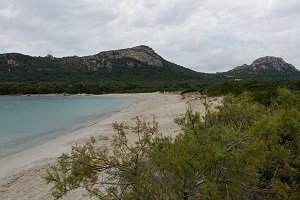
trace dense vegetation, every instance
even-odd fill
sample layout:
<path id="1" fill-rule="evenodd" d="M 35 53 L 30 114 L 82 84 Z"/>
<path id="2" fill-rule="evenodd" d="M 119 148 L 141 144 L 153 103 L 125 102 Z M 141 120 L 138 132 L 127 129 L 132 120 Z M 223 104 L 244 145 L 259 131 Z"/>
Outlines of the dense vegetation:
<path id="1" fill-rule="evenodd" d="M 284 89 L 279 89 L 268 106 L 261 104 L 254 100 L 252 95 L 246 92 L 236 97 L 229 95 L 224 98 L 223 105 L 215 112 L 210 112 L 207 104 L 207 113 L 204 117 L 189 110 L 184 117 L 176 119 L 177 124 L 181 127 L 182 133 L 174 137 L 163 137 L 158 131 L 158 125 L 155 121 L 148 123 L 138 119 L 135 127 L 129 127 L 124 124 L 114 124 L 116 134 L 110 142 L 112 150 L 105 146 L 99 146 L 96 139 L 92 138 L 90 142 L 82 146 L 74 146 L 71 153 L 62 155 L 55 166 L 52 166 L 45 178 L 48 182 L 53 184 L 52 192 L 55 198 L 59 198 L 75 188 L 84 187 L 92 195 L 101 199 L 181 199 L 185 200 L 194 199 L 300 199 L 300 94 Z M 128 140 L 130 134 L 136 135 L 137 140 L 134 144 Z"/>
<path id="2" fill-rule="evenodd" d="M 181 93 L 192 92 L 197 91 L 201 93 L 206 94 L 209 96 L 216 96 L 225 95 L 230 93 L 236 96 L 246 91 L 251 92 L 255 100 L 263 104 L 270 105 L 272 98 L 276 98 L 276 92 L 278 88 L 286 88 L 294 92 L 300 91 L 300 81 L 274 81 L 252 80 L 242 80 L 240 81 L 220 81 L 212 82 L 205 84 L 195 84 L 190 86 L 186 86 L 187 89 Z"/>
<path id="3" fill-rule="evenodd" d="M 85 82 L 79 83 L 62 83 L 58 82 L 48 83 L 39 82 L 25 83 L 0 83 L 0 95 L 13 94 L 39 94 L 60 93 L 75 94 L 80 93 L 95 94 L 118 93 L 129 93 L 150 92 L 154 92 L 158 91 L 163 92 L 167 91 L 170 92 L 180 92 L 184 93 L 191 92 L 199 92 L 203 94 L 207 94 L 209 96 L 218 96 L 230 93 L 236 96 L 245 91 L 251 92 L 253 95 L 255 100 L 266 105 L 270 104 L 272 98 L 276 98 L 276 92 L 277 88 L 286 88 L 292 91 L 296 92 L 300 90 L 300 81 L 263 81 L 257 80 L 227 81 L 217 80 L 212 82 L 195 81 L 179 82 L 172 83 L 156 82 L 133 83 L 117 82 L 111 82 L 106 84 L 102 83 Z"/>

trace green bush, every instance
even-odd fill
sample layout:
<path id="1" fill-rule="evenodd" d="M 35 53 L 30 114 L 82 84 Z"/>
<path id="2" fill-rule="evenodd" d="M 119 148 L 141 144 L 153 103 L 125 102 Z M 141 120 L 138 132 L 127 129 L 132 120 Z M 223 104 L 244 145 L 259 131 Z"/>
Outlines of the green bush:
<path id="1" fill-rule="evenodd" d="M 184 117 L 176 119 L 176 123 L 181 127 L 182 132 L 174 137 L 164 137 L 159 133 L 157 122 L 147 123 L 137 118 L 136 127 L 128 127 L 123 123 L 114 125 L 116 133 L 110 142 L 112 149 L 105 146 L 99 146 L 95 139 L 82 146 L 74 146 L 71 154 L 64 154 L 58 159 L 58 163 L 50 168 L 45 178 L 47 182 L 53 184 L 52 193 L 55 198 L 60 198 L 71 190 L 82 186 L 92 195 L 102 199 L 253 199 L 300 199 L 300 95 L 291 93 L 288 89 L 277 90 L 276 96 L 268 106 L 257 103 L 251 93 L 244 93 L 236 97 L 230 95 L 225 97 L 223 103 L 216 112 L 207 111 L 206 117 L 188 110 Z M 136 142 L 129 141 L 128 136 L 136 135 Z"/>

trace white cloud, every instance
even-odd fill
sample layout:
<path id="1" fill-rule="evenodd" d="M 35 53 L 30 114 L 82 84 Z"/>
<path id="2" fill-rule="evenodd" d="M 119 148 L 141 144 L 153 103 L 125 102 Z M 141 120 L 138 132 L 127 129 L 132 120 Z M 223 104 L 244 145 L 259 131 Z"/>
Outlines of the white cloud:
<path id="1" fill-rule="evenodd" d="M 51 53 L 57 56 L 93 54 L 104 50 L 124 48 L 142 44 L 149 45 L 166 59 L 198 71 L 212 72 L 229 70 L 231 68 L 244 63 L 249 63 L 257 57 L 268 55 L 280 56 L 295 65 L 300 67 L 300 27 L 300 0 L 289 0 L 284 2 L 280 0 L 251 0 L 247 1 L 239 0 L 229 0 L 225 1 L 213 0 L 161 0 L 157 1 L 141 0 L 75 0 L 71 1 L 49 0 L 12 0 L 8 1 L 0 0 L 0 41 L 1 51 L 12 52 L 19 52 L 34 55 L 43 55 Z"/>

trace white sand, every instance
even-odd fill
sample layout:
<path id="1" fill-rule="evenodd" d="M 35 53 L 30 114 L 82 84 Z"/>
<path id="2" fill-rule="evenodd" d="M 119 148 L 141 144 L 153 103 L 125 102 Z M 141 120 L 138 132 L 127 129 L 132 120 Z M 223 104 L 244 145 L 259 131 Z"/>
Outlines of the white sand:
<path id="1" fill-rule="evenodd" d="M 136 97 L 138 100 L 134 105 L 97 122 L 67 135 L 62 136 L 40 145 L 23 151 L 2 159 L 0 159 L 0 200 L 19 200 L 24 199 L 28 200 L 49 199 L 53 199 L 49 191 L 51 186 L 47 185 L 41 177 L 45 172 L 48 163 L 53 163 L 57 157 L 63 153 L 70 151 L 72 144 L 85 142 L 92 136 L 111 136 L 113 133 L 112 122 L 125 122 L 132 125 L 136 116 L 141 117 L 151 121 L 154 115 L 160 126 L 160 131 L 169 135 L 176 134 L 179 128 L 174 122 L 174 118 L 185 113 L 188 107 L 187 100 L 183 100 L 181 95 L 154 93 L 148 93 L 146 94 L 119 94 L 114 96 L 126 95 L 127 96 Z M 87 196 L 83 196 L 83 190 L 76 190 L 65 196 L 63 199 L 91 199 Z M 196 104 L 194 99 L 192 104 L 197 105 L 197 110 L 203 111 L 204 107 L 201 103 Z"/>

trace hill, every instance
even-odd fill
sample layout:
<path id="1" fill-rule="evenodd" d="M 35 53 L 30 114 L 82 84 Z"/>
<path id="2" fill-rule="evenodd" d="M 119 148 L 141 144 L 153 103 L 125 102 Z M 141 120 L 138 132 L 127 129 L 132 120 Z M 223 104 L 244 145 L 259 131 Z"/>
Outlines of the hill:
<path id="1" fill-rule="evenodd" d="M 233 77 L 240 78 L 251 78 L 276 79 L 291 79 L 295 78 L 296 79 L 300 77 L 300 71 L 296 69 L 296 67 L 291 64 L 285 62 L 282 58 L 278 57 L 269 56 L 265 56 L 257 59 L 253 61 L 250 65 L 245 64 L 240 66 L 238 66 L 231 70 L 225 73 L 225 74 L 235 76 Z"/>
<path id="2" fill-rule="evenodd" d="M 50 55 L 43 57 L 33 57 L 16 53 L 2 54 L 0 56 L 0 78 L 2 81 L 25 82 L 31 81 L 36 82 L 36 81 L 51 82 L 57 81 L 61 82 L 75 82 L 79 81 L 88 82 L 102 82 L 106 81 L 129 82 L 144 82 L 155 81 L 166 82 L 181 81 L 189 79 L 198 79 L 202 74 L 167 61 L 157 54 L 150 47 L 142 45 L 136 47 L 125 49 L 101 52 L 94 55 L 81 57 L 75 56 L 59 58 L 56 58 Z"/>

